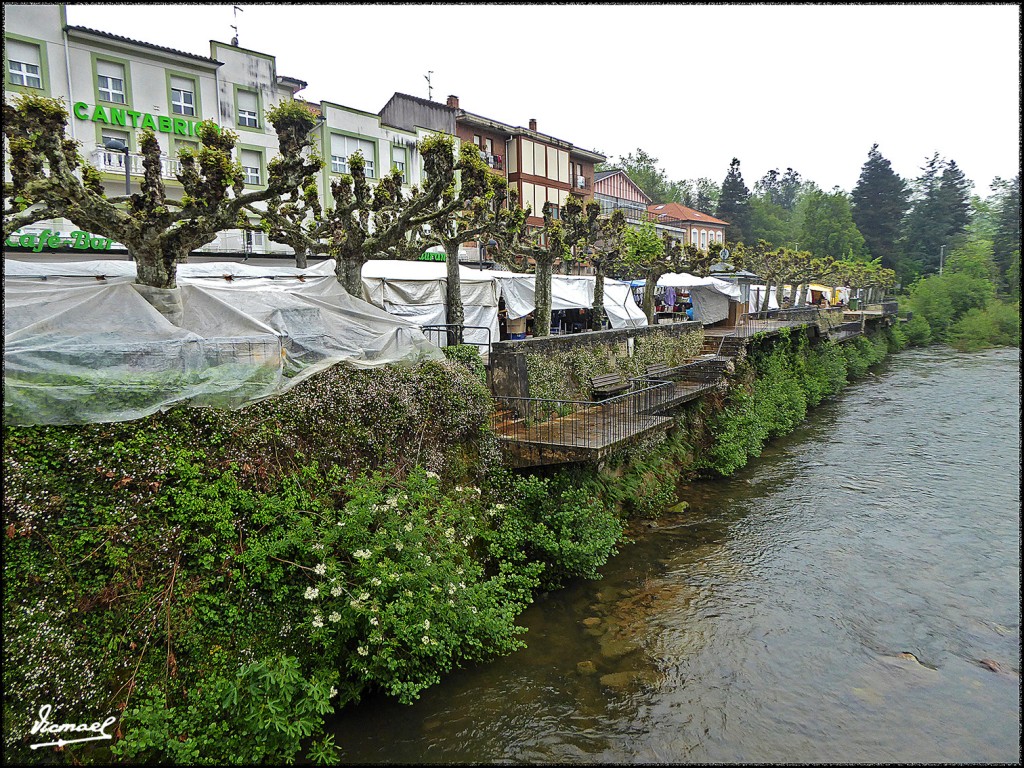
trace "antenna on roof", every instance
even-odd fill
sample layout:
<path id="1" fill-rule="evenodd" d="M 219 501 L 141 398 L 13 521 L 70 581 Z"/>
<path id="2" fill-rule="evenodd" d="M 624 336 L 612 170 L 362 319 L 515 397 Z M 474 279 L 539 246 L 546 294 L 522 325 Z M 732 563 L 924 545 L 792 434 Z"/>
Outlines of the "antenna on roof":
<path id="1" fill-rule="evenodd" d="M 428 83 L 428 99 L 432 101 L 432 93 L 431 76 L 433 72 L 432 70 L 427 72 L 429 73 L 424 76 Z"/>
<path id="2" fill-rule="evenodd" d="M 235 34 L 231 41 L 231 45 L 236 47 L 239 45 L 238 28 L 236 25 L 230 25 L 235 32 Z M 241 11 L 244 12 L 244 10 L 238 6 L 233 6 L 233 16 L 235 21 L 237 22 L 237 12 Z"/>

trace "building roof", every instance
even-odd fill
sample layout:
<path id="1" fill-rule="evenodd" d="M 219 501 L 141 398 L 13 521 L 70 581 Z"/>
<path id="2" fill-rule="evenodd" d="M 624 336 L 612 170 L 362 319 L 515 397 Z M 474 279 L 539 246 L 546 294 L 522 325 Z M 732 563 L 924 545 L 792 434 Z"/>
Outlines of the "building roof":
<path id="1" fill-rule="evenodd" d="M 456 112 L 456 121 L 463 121 L 469 124 L 502 132 L 512 135 L 523 135 L 550 144 L 561 147 L 572 153 L 576 153 L 596 162 L 603 162 L 607 157 L 599 152 L 576 146 L 570 142 L 521 126 L 515 126 L 458 108 Z"/>
<path id="2" fill-rule="evenodd" d="M 680 221 L 728 226 L 728 222 L 716 218 L 708 214 L 700 212 L 679 203 L 659 203 L 648 206 L 648 211 L 660 218 L 672 219 Z"/>
<path id="3" fill-rule="evenodd" d="M 423 105 L 438 108 L 455 112 L 454 108 L 450 107 L 445 103 L 427 99 L 399 92 L 395 92 L 389 101 L 393 100 L 395 97 L 399 97 L 413 101 Z"/>
<path id="4" fill-rule="evenodd" d="M 594 185 L 614 176 L 621 175 L 626 182 L 637 192 L 640 194 L 647 203 L 651 203 L 651 199 L 649 195 L 632 180 L 624 170 L 620 169 L 614 169 L 606 171 L 595 172 L 594 177 Z"/>
<path id="5" fill-rule="evenodd" d="M 223 63 L 212 58 L 178 50 L 154 44 L 136 40 L 127 37 L 80 26 L 69 25 L 64 28 L 68 31 L 74 31 L 81 32 L 134 45 L 148 48 L 204 62 L 205 63 L 218 66 Z"/>

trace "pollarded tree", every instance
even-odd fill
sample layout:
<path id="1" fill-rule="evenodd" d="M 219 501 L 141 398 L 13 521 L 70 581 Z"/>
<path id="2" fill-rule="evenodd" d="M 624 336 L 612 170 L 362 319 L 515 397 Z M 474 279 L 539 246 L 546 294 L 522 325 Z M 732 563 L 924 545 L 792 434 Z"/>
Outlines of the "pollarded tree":
<path id="1" fill-rule="evenodd" d="M 654 323 L 654 293 L 658 277 L 672 270 L 670 262 L 672 257 L 678 257 L 681 250 L 676 241 L 669 242 L 658 235 L 655 225 L 650 221 L 643 221 L 637 227 L 627 229 L 624 236 L 623 268 L 629 275 L 641 277 L 646 281 L 641 306 L 649 325 Z"/>
<path id="2" fill-rule="evenodd" d="M 348 157 L 349 173 L 331 181 L 332 206 L 322 210 L 314 185 L 308 180 L 299 192 L 279 204 L 269 205 L 263 213 L 251 208 L 252 213 L 261 215 L 264 229 L 273 240 L 288 244 L 297 253 L 321 253 L 335 259 L 337 280 L 349 294 L 358 297 L 362 294 L 362 267 L 370 258 L 387 258 L 410 242 L 416 233 L 438 218 L 457 209 L 460 202 L 454 194 L 456 161 L 451 137 L 436 134 L 423 138 L 419 145 L 427 181 L 422 188 L 414 187 L 408 196 L 403 193 L 401 171 L 395 170 L 381 178 L 375 187 L 368 183 L 365 172 L 365 160 L 358 151 Z M 438 205 L 447 192 L 446 203 Z"/>
<path id="3" fill-rule="evenodd" d="M 565 236 L 565 231 L 561 222 L 553 218 L 553 203 L 545 202 L 542 211 L 544 224 L 543 229 L 536 234 L 531 242 L 526 243 L 518 248 L 528 262 L 531 257 L 534 262 L 535 288 L 534 337 L 546 336 L 550 334 L 552 303 L 552 277 L 554 262 L 567 259 L 570 251 Z M 530 206 L 525 209 L 529 216 Z"/>
<path id="4" fill-rule="evenodd" d="M 573 250 L 573 259 L 578 262 L 588 262 L 595 270 L 595 280 L 591 322 L 591 330 L 599 330 L 603 327 L 604 309 L 604 280 L 607 274 L 612 271 L 622 254 L 626 229 L 625 217 L 622 211 L 617 208 L 609 217 L 601 218 L 601 205 L 593 199 L 584 204 L 581 197 L 571 193 L 561 213 L 567 232 L 566 240 Z"/>
<path id="5" fill-rule="evenodd" d="M 459 173 L 458 192 L 450 185 L 435 204 L 436 215 L 415 233 L 416 252 L 429 245 L 440 245 L 445 248 L 447 271 L 446 301 L 447 305 L 447 323 L 454 325 L 463 325 L 465 320 L 458 256 L 460 245 L 466 241 L 495 239 L 497 249 L 513 253 L 518 247 L 525 230 L 526 212 L 518 205 L 518 196 L 513 189 L 510 193 L 506 179 L 488 171 L 477 146 L 464 142 L 460 148 L 459 159 L 456 169 Z"/>
<path id="6" fill-rule="evenodd" d="M 783 248 L 772 250 L 771 246 L 764 240 L 758 240 L 754 246 L 748 246 L 741 243 L 734 246 L 732 250 L 732 262 L 738 268 L 752 272 L 759 276 L 765 283 L 765 290 L 759 311 L 764 312 L 769 308 L 771 290 L 774 286 L 776 292 L 779 293 L 786 271 L 787 249 Z"/>
<path id="7" fill-rule="evenodd" d="M 205 120 L 197 131 L 202 144 L 197 152 L 182 150 L 177 178 L 183 188 L 181 199 L 169 198 L 161 175 L 160 146 L 152 130 L 144 130 L 139 138 L 144 172 L 139 191 L 129 196 L 107 197 L 97 170 L 80 158 L 76 143 L 65 138 L 68 115 L 61 101 L 35 96 L 23 96 L 14 104 L 4 104 L 4 130 L 11 155 L 12 183 L 5 186 L 5 209 L 23 209 L 5 221 L 5 228 L 24 226 L 35 214 L 28 206 L 38 206 L 50 217 L 63 217 L 81 228 L 124 244 L 137 266 L 137 284 L 160 290 L 176 288 L 176 265 L 186 260 L 190 252 L 213 241 L 220 231 L 247 226 L 246 209 L 289 193 L 319 169 L 319 159 L 303 153 L 309 145 L 307 135 L 316 122 L 313 113 L 297 102 L 287 101 L 268 111 L 268 119 L 277 132 L 280 155 L 269 163 L 267 185 L 263 190 L 246 191 L 242 166 L 231 158 L 237 136 Z M 172 296 L 170 314 L 181 303 Z"/>

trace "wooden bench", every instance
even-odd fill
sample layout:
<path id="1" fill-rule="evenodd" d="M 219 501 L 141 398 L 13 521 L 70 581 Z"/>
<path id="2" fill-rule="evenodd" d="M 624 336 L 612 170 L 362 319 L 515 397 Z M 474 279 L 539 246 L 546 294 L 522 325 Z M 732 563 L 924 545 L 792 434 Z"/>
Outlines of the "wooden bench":
<path id="1" fill-rule="evenodd" d="M 630 383 L 619 373 L 610 373 L 592 377 L 591 384 L 592 391 L 594 399 L 601 399 L 628 391 L 631 387 Z"/>
<path id="2" fill-rule="evenodd" d="M 664 381 L 669 379 L 675 369 L 663 363 L 650 365 L 646 369 L 646 376 L 648 379 L 652 379 Z"/>

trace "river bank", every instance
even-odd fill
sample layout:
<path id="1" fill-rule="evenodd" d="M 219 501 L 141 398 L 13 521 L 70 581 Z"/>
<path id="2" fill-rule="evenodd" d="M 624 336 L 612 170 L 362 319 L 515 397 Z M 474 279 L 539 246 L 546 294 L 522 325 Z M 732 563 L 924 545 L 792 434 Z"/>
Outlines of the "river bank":
<path id="1" fill-rule="evenodd" d="M 510 653 L 523 645 L 518 618 L 536 594 L 595 576 L 621 546 L 624 517 L 660 514 L 679 482 L 695 472 L 730 474 L 761 452 L 764 442 L 793 428 L 812 407 L 884 356 L 894 337 L 807 349 L 798 338 L 763 342 L 727 396 L 680 413 L 678 429 L 661 443 L 639 446 L 600 470 L 518 475 L 503 472 L 485 428 L 489 408 L 480 373 L 456 362 L 373 372 L 329 372 L 252 412 L 176 411 L 128 424 L 5 429 L 7 483 L 5 634 L 25 640 L 5 669 L 7 747 L 25 750 L 30 712 L 17 702 L 52 701 L 65 719 L 88 720 L 96 709 L 123 711 L 113 755 L 123 760 L 246 757 L 248 762 L 291 760 L 313 740 L 313 759 L 338 758 L 322 720 L 333 710 L 378 690 L 410 703 L 455 668 Z M 73 748 L 77 759 L 109 759 L 110 753 Z M 263 707 L 273 701 L 292 701 L 290 709 Z"/>
<path id="2" fill-rule="evenodd" d="M 575 583 L 530 607 L 522 616 L 528 647 L 502 660 L 454 673 L 410 708 L 375 697 L 333 719 L 332 728 L 350 761 L 362 763 L 488 763 L 951 762 L 1014 763 L 1020 760 L 1019 350 L 1003 349 L 963 356 L 935 347 L 901 352 L 810 414 L 796 429 L 766 446 L 760 457 L 730 477 L 680 485 L 685 511 L 630 525 L 631 544 L 601 569 L 601 581 Z"/>

